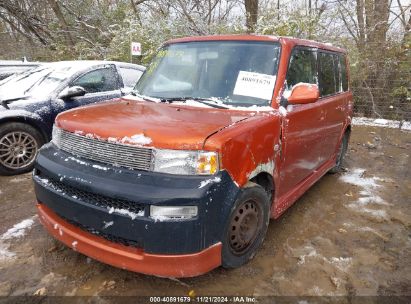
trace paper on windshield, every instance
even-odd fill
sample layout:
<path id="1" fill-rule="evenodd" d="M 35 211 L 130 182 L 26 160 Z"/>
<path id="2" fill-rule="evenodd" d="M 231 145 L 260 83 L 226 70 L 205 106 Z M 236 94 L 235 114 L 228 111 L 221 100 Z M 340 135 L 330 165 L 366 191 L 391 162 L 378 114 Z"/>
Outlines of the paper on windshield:
<path id="1" fill-rule="evenodd" d="M 275 84 L 276 76 L 272 75 L 243 71 L 239 71 L 233 94 L 238 95 L 259 98 L 267 100 L 271 100 Z"/>

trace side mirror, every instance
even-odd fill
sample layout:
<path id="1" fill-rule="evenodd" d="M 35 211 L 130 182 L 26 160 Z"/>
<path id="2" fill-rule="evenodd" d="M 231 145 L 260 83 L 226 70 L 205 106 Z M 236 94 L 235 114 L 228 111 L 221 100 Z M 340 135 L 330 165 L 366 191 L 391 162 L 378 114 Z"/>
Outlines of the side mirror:
<path id="1" fill-rule="evenodd" d="M 288 103 L 291 104 L 305 104 L 312 103 L 318 100 L 319 98 L 319 90 L 317 84 L 299 83 L 293 87 L 290 95 L 288 98 Z"/>
<path id="2" fill-rule="evenodd" d="M 86 93 L 85 89 L 83 87 L 77 86 L 72 86 L 74 87 L 69 87 L 65 89 L 60 93 L 58 97 L 61 99 L 69 99 L 75 97 L 84 96 Z"/>

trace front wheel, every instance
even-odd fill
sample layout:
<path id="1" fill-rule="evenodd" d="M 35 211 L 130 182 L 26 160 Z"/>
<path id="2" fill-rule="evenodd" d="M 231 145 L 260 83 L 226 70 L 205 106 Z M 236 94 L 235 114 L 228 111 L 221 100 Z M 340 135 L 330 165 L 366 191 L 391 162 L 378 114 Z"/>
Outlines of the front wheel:
<path id="1" fill-rule="evenodd" d="M 244 188 L 235 203 L 233 207 L 227 223 L 224 235 L 222 251 L 222 266 L 226 268 L 233 268 L 240 267 L 253 258 L 263 241 L 266 234 L 270 216 L 270 203 L 266 192 L 260 185 L 253 184 L 249 187 Z"/>
<path id="2" fill-rule="evenodd" d="M 7 123 L 0 126 L 0 175 L 11 175 L 20 174 L 32 170 L 37 152 L 38 150 L 44 142 L 43 138 L 39 131 L 29 125 L 23 123 L 19 123 Z"/>

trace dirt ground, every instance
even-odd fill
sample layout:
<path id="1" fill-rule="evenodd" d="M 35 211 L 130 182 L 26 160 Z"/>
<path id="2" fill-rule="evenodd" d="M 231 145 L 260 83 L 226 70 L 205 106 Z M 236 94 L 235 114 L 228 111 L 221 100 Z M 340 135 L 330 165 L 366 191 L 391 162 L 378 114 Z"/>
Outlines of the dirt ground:
<path id="1" fill-rule="evenodd" d="M 145 295 L 186 296 L 190 292 L 199 295 L 242 295 L 257 296 L 290 295 L 294 296 L 339 295 L 349 296 L 360 295 L 392 295 L 411 296 L 411 167 L 410 163 L 411 141 L 411 132 L 384 128 L 358 126 L 354 128 L 345 164 L 347 172 L 325 176 L 289 209 L 279 220 L 271 221 L 267 236 L 262 248 L 251 262 L 239 269 L 227 270 L 220 268 L 200 277 L 180 280 L 161 278 L 132 273 L 97 262 L 68 248 L 51 238 L 41 226 L 35 214 L 35 200 L 30 174 L 12 177 L 0 177 L 0 295 L 31 295 L 35 293 L 49 295 Z M 20 230 L 21 237 L 7 237 L 6 231 L 24 220 L 34 223 L 25 230 Z"/>

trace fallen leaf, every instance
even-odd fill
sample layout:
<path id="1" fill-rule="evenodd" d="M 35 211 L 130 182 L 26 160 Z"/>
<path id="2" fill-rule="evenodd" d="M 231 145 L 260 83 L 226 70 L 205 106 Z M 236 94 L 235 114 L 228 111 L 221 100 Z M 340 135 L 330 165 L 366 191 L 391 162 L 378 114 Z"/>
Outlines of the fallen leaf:
<path id="1" fill-rule="evenodd" d="M 41 288 L 36 291 L 35 291 L 33 295 L 38 296 L 44 296 L 46 292 L 46 288 L 44 287 Z"/>

